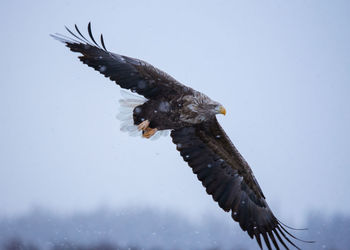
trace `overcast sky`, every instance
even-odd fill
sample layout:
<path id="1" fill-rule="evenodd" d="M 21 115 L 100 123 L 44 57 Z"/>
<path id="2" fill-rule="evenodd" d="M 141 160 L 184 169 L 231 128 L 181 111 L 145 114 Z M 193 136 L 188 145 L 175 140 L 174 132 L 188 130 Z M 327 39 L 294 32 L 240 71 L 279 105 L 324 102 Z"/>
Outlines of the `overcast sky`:
<path id="1" fill-rule="evenodd" d="M 23 213 L 34 207 L 42 207 L 61 213 L 90 211 L 102 206 L 113 208 L 133 206 L 149 206 L 178 211 L 193 218 L 206 213 L 217 214 L 223 213 L 208 195 L 189 167 L 180 157 L 169 137 L 153 141 L 129 136 L 119 130 L 120 123 L 115 117 L 118 112 L 119 87 L 79 61 L 74 54 L 57 41 L 48 36 L 51 32 L 65 33 L 64 25 L 72 27 L 76 22 L 85 33 L 87 24 L 90 20 L 96 35 L 103 32 L 106 45 L 111 51 L 145 60 L 170 74 L 183 83 L 205 93 L 226 107 L 227 115 L 219 117 L 219 121 L 241 153 L 250 164 L 271 208 L 282 221 L 299 223 L 310 211 L 322 211 L 328 214 L 338 212 L 350 214 L 349 182 L 350 174 L 350 1 L 344 1 L 156 1 L 113 1 L 92 4 L 82 1 L 2 1 L 0 5 L 1 52 L 0 115 L 0 215 L 14 215 Z"/>

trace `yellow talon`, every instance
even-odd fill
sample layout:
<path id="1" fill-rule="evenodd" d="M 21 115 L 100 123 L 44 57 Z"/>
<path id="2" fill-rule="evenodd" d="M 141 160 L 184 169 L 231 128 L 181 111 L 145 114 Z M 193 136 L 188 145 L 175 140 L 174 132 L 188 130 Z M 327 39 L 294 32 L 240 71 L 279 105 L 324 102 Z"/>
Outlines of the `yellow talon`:
<path id="1" fill-rule="evenodd" d="M 145 138 L 149 139 L 151 137 L 159 130 L 157 128 L 153 128 L 147 127 L 143 132 L 142 136 Z"/>
<path id="2" fill-rule="evenodd" d="M 138 125 L 138 130 L 141 131 L 139 130 L 145 131 L 148 127 L 150 123 L 148 120 L 146 120 L 142 122 Z"/>

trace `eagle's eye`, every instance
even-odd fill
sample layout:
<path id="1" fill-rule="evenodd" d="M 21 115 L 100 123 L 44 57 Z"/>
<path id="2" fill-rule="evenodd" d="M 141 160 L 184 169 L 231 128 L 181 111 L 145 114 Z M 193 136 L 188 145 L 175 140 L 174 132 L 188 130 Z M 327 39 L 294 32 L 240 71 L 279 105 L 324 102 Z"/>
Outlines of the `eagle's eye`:
<path id="1" fill-rule="evenodd" d="M 226 115 L 226 109 L 221 105 L 217 105 L 215 108 L 216 115 L 217 114 L 221 114 Z"/>

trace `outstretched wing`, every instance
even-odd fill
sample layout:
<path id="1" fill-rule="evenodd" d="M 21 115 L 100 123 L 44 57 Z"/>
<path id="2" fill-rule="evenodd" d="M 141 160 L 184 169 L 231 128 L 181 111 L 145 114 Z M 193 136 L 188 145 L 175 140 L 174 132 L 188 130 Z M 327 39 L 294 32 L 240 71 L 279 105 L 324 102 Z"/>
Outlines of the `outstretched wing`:
<path id="1" fill-rule="evenodd" d="M 91 41 L 85 38 L 76 25 L 75 26 L 76 33 L 66 28 L 72 37 L 67 37 L 60 34 L 51 35 L 56 39 L 64 43 L 74 52 L 78 52 L 82 54 L 79 58 L 83 63 L 93 68 L 112 80 L 122 87 L 142 95 L 149 99 L 153 99 L 171 97 L 193 91 L 192 89 L 181 84 L 172 77 L 164 72 L 141 60 L 109 52 L 106 48 L 104 42 L 102 34 L 101 37 L 101 46 L 96 42 L 91 31 L 91 25 L 89 22 L 88 31 Z"/>
<path id="2" fill-rule="evenodd" d="M 287 236 L 296 238 L 288 232 L 273 214 L 265 200 L 264 195 L 252 172 L 248 164 L 236 149 L 215 118 L 210 121 L 193 127 L 186 127 L 172 131 L 171 135 L 175 144 L 182 157 L 188 164 L 206 189 L 207 193 L 211 195 L 221 208 L 227 212 L 231 211 L 233 219 L 239 223 L 241 228 L 248 233 L 251 238 L 255 237 L 261 249 L 262 247 L 260 236 L 262 236 L 269 250 L 271 247 L 270 240 L 275 247 L 279 250 L 278 241 L 287 249 L 288 248 L 284 241 L 288 242 L 293 246 L 299 249 Z"/>

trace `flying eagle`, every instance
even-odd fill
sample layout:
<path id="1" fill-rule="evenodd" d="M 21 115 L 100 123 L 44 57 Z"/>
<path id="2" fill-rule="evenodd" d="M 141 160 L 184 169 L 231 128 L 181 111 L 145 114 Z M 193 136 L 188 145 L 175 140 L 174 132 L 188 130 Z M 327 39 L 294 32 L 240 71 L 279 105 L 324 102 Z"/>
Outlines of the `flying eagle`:
<path id="1" fill-rule="evenodd" d="M 226 111 L 224 107 L 204 94 L 182 84 L 168 74 L 141 60 L 109 52 L 106 47 L 101 33 L 100 44 L 95 41 L 91 31 L 91 26 L 89 22 L 88 33 L 91 41 L 86 38 L 75 25 L 75 32 L 65 27 L 72 37 L 68 37 L 60 34 L 51 35 L 56 39 L 64 43 L 71 51 L 80 53 L 79 60 L 98 71 L 122 87 L 143 96 L 145 100 L 140 100 L 136 98 L 122 101 L 124 105 L 132 108 L 129 114 L 132 118 L 132 126 L 125 129 L 131 131 L 133 127 L 140 131 L 143 137 L 148 138 L 154 137 L 164 131 L 170 130 L 173 142 L 183 158 L 192 169 L 206 190 L 224 211 L 231 212 L 232 217 L 251 238 L 255 238 L 258 244 L 262 250 L 262 237 L 268 249 L 279 248 L 279 243 L 288 250 L 288 243 L 294 247 L 300 249 L 290 238 L 298 239 L 287 231 L 286 227 L 292 229 L 279 221 L 274 215 L 266 202 L 265 197 L 249 165 L 235 147 L 216 119 L 217 114 L 225 115 Z"/>

